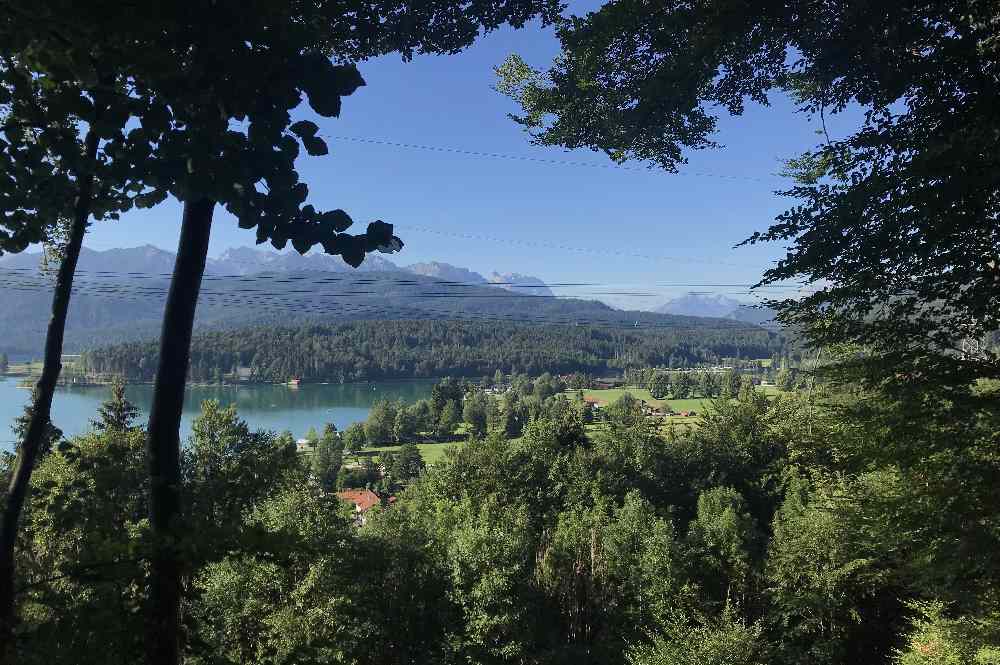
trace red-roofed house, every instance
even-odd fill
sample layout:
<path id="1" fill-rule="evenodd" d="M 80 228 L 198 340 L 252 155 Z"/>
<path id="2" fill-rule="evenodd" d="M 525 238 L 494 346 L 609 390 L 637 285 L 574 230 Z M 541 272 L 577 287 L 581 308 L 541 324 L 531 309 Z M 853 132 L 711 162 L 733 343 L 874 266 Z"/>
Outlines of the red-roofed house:
<path id="1" fill-rule="evenodd" d="M 365 520 L 364 514 L 374 506 L 380 505 L 381 501 L 379 497 L 373 492 L 367 489 L 350 489 L 337 492 L 337 497 L 344 502 L 351 503 L 355 506 L 355 519 L 358 524 L 364 524 Z"/>

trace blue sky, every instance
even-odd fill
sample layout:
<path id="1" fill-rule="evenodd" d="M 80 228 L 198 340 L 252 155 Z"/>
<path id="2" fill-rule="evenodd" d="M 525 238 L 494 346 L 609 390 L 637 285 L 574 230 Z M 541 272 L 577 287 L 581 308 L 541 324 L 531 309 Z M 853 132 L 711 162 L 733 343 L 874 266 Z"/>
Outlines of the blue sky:
<path id="1" fill-rule="evenodd" d="M 360 228 L 376 217 L 394 223 L 407 246 L 396 262 L 443 261 L 486 273 L 493 270 L 531 274 L 551 282 L 598 281 L 611 290 L 630 289 L 658 295 L 623 303 L 637 307 L 652 306 L 686 290 L 659 286 L 675 282 L 749 283 L 783 251 L 780 246 L 732 249 L 737 242 L 767 223 L 790 203 L 772 194 L 787 183 L 777 176 L 781 159 L 801 153 L 816 142 L 816 123 L 797 113 L 789 101 L 776 95 L 769 109 L 751 105 L 741 118 L 722 117 L 717 138 L 725 148 L 693 153 L 680 174 L 556 165 L 476 157 L 331 139 L 329 156 L 300 158 L 299 172 L 311 189 L 310 201 L 319 207 L 347 209 Z M 344 100 L 341 119 L 316 118 L 303 103 L 300 115 L 316 120 L 324 136 L 361 138 L 608 165 L 607 158 L 594 152 L 532 147 L 521 129 L 505 116 L 515 106 L 493 90 L 493 67 L 514 51 L 539 68 L 549 63 L 559 47 L 551 31 L 534 24 L 520 31 L 503 29 L 484 38 L 466 52 L 455 56 L 420 57 L 406 64 L 395 56 L 360 64 L 368 85 Z M 149 244 L 172 250 L 176 247 L 180 207 L 174 200 L 149 211 L 134 211 L 116 222 L 94 224 L 85 244 L 95 249 Z M 237 227 L 234 219 L 217 209 L 211 247 L 212 256 L 234 246 L 253 246 L 254 233 Z M 596 3 L 570 3 L 576 11 Z M 463 235 L 485 236 L 491 239 L 469 239 Z"/>

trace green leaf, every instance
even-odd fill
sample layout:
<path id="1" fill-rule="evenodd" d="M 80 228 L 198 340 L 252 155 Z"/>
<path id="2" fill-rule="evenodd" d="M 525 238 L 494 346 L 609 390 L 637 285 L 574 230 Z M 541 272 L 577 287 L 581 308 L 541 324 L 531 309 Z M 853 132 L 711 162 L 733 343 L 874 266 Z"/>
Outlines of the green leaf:
<path id="1" fill-rule="evenodd" d="M 307 120 L 301 120 L 292 124 L 288 129 L 301 138 L 313 137 L 318 131 L 318 126 L 314 123 Z"/>
<path id="2" fill-rule="evenodd" d="M 327 89 L 322 87 L 309 92 L 309 103 L 315 112 L 324 117 L 339 117 L 341 106 L 340 96 Z"/>
<path id="3" fill-rule="evenodd" d="M 323 225 L 332 225 L 333 229 L 338 232 L 343 232 L 353 224 L 353 221 L 347 213 L 341 209 L 322 213 L 317 217 L 317 221 Z"/>
<path id="4" fill-rule="evenodd" d="M 139 208 L 151 208 L 157 205 L 166 199 L 167 195 L 166 190 L 157 190 L 139 195 L 134 198 L 135 205 Z"/>
<path id="5" fill-rule="evenodd" d="M 321 138 L 309 136 L 310 137 L 303 137 L 302 140 L 308 154 L 312 156 L 320 156 L 328 154 L 328 148 L 325 142 Z"/>
<path id="6" fill-rule="evenodd" d="M 281 137 L 279 144 L 280 150 L 289 155 L 293 159 L 297 158 L 299 154 L 299 146 L 297 141 L 286 135 Z M 307 150 L 308 152 L 308 145 Z"/>
<path id="7" fill-rule="evenodd" d="M 362 236 L 348 236 L 343 242 L 340 249 L 340 253 L 344 261 L 354 268 L 358 268 L 363 263 L 365 256 L 365 238 Z"/>
<path id="8" fill-rule="evenodd" d="M 341 96 L 351 95 L 357 88 L 367 85 L 356 66 L 352 65 L 345 65 L 333 66 L 330 73 L 333 85 L 337 94 Z"/>

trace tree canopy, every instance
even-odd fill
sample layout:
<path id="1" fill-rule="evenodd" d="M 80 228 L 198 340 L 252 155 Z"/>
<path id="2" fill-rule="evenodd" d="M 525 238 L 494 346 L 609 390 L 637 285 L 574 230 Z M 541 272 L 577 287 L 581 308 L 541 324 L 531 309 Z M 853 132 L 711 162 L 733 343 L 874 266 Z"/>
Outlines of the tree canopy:
<path id="1" fill-rule="evenodd" d="M 788 244 L 787 254 L 763 275 L 762 286 L 796 279 L 810 286 L 803 298 L 780 301 L 781 321 L 804 328 L 816 346 L 853 345 L 840 366 L 874 382 L 900 386 L 927 384 L 962 388 L 978 377 L 1000 377 L 1000 358 L 990 351 L 987 337 L 1000 328 L 1000 171 L 994 144 L 1000 125 L 995 109 L 1000 70 L 1000 31 L 995 4 L 981 1 L 876 3 L 794 1 L 789 3 L 669 2 L 654 6 L 640 0 L 612 0 L 586 16 L 563 19 L 557 26 L 563 52 L 550 68 L 537 71 L 515 55 L 499 67 L 500 88 L 520 102 L 524 113 L 516 118 L 539 144 L 598 149 L 616 160 L 645 159 L 671 171 L 684 164 L 686 151 L 715 147 L 716 109 L 739 116 L 747 103 L 768 104 L 769 94 L 788 94 L 824 127 L 821 141 L 805 154 L 789 159 L 788 170 L 795 183 L 784 192 L 794 205 L 746 243 L 776 241 Z M 865 112 L 860 126 L 844 138 L 826 135 L 825 117 L 849 109 Z"/>

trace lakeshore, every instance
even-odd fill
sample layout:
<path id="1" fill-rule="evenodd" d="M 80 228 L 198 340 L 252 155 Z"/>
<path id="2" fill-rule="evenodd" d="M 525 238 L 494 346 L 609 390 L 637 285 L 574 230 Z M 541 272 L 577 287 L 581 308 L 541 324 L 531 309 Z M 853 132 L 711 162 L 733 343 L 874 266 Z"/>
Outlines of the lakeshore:
<path id="1" fill-rule="evenodd" d="M 297 437 L 301 437 L 312 427 L 321 428 L 327 422 L 332 422 L 341 430 L 353 423 L 365 420 L 372 405 L 379 399 L 397 399 L 409 403 L 429 396 L 434 380 L 396 380 L 365 383 L 311 383 L 293 387 L 281 384 L 187 385 L 180 435 L 185 438 L 190 432 L 191 418 L 197 414 L 201 402 L 207 399 L 218 399 L 223 405 L 236 404 L 240 416 L 253 428 L 292 432 Z M 53 421 L 68 437 L 85 432 L 99 405 L 109 394 L 105 385 L 71 385 L 58 387 L 53 403 Z M 13 445 L 12 424 L 21 415 L 30 393 L 18 384 L 23 377 L 0 377 L 0 449 L 11 450 Z M 141 411 L 143 422 L 147 416 L 153 388 L 148 384 L 129 384 L 128 395 Z"/>

